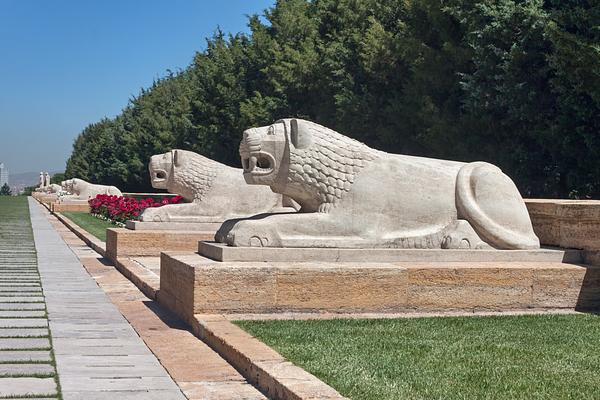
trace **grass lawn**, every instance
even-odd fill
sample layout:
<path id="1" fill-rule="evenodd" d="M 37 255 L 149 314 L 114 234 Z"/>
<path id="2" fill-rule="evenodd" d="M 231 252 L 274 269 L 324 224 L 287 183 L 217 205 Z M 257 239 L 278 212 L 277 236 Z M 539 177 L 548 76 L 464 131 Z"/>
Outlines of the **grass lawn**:
<path id="1" fill-rule="evenodd" d="M 118 226 L 108 221 L 102 220 L 93 216 L 86 212 L 63 212 L 62 214 L 78 225 L 82 228 L 102 241 L 106 243 L 106 228 L 117 228 Z"/>
<path id="2" fill-rule="evenodd" d="M 600 399 L 600 317 L 591 315 L 545 315 L 539 316 L 447 317 L 375 320 L 250 321 L 234 322 L 272 347 L 289 360 L 312 373 L 351 399 L 549 399 Z"/>

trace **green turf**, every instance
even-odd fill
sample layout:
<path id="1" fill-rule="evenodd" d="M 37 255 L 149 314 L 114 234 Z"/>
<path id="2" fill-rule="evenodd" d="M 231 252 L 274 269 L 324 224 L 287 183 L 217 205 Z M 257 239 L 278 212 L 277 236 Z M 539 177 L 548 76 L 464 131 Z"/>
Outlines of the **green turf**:
<path id="1" fill-rule="evenodd" d="M 106 243 L 106 228 L 116 228 L 116 225 L 109 221 L 102 220 L 86 212 L 63 212 L 62 214 L 91 234 L 102 241 Z"/>
<path id="2" fill-rule="evenodd" d="M 600 317 L 591 315 L 538 316 L 452 317 L 375 320 L 257 321 L 239 321 L 235 323 L 278 351 L 290 361 L 312 373 L 351 399 L 557 399 L 600 399 Z"/>

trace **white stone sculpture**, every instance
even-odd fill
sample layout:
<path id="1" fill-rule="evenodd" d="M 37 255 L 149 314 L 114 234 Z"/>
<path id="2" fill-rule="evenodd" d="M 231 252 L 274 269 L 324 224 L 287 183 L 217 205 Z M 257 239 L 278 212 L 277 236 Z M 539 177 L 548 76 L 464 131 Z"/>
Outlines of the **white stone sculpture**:
<path id="1" fill-rule="evenodd" d="M 60 185 L 55 184 L 51 184 L 46 188 L 46 192 L 50 194 L 58 194 L 62 192 L 62 186 Z"/>
<path id="2" fill-rule="evenodd" d="M 88 200 L 94 198 L 99 194 L 107 194 L 111 195 L 122 196 L 122 193 L 117 187 L 104 185 L 93 184 L 78 178 L 74 178 L 63 182 L 64 186 L 71 188 L 71 192 L 75 195 L 77 199 L 84 200 Z"/>
<path id="3" fill-rule="evenodd" d="M 265 187 L 245 185 L 242 170 L 230 167 L 190 151 L 180 150 L 173 150 L 166 153 L 152 156 L 149 165 L 152 187 L 159 189 L 165 189 L 172 193 L 181 195 L 188 203 L 168 205 L 156 208 L 147 208 L 139 218 L 143 222 L 221 222 L 229 218 L 252 215 L 258 213 L 269 212 L 282 207 L 282 196 L 274 193 Z"/>
<path id="4" fill-rule="evenodd" d="M 318 124 L 298 119 L 283 119 L 270 126 L 248 129 L 244 134 L 240 149 L 246 183 L 268 185 L 274 192 L 289 196 L 302 206 L 300 212 L 293 214 L 275 214 L 225 222 L 216 235 L 216 240 L 235 246 L 389 248 L 463 248 L 532 249 L 539 248 L 539 241 L 534 233 L 526 207 L 514 183 L 496 166 L 483 162 L 466 163 L 384 153 Z"/>
<path id="5" fill-rule="evenodd" d="M 68 194 L 72 194 L 73 192 L 73 181 L 74 180 L 70 179 L 61 182 L 61 186 L 64 192 L 65 192 Z"/>
<path id="6" fill-rule="evenodd" d="M 44 187 L 46 188 L 50 186 L 50 174 L 47 172 L 45 172 L 44 175 Z"/>
<path id="7" fill-rule="evenodd" d="M 43 188 L 45 185 L 45 177 L 43 172 L 40 172 L 39 181 L 39 188 Z"/>

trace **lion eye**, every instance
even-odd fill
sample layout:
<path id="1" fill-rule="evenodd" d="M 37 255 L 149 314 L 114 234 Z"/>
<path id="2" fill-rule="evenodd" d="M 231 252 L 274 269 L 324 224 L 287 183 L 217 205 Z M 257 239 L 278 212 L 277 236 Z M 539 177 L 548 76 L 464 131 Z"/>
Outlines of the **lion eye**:
<path id="1" fill-rule="evenodd" d="M 267 134 L 270 135 L 274 135 L 274 127 L 272 126 L 271 125 L 268 129 Z"/>

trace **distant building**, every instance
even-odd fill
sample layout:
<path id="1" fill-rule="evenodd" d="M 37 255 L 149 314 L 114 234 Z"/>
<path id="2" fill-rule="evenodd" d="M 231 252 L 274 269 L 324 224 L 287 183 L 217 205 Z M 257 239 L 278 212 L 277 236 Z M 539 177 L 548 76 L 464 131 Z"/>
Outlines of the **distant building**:
<path id="1" fill-rule="evenodd" d="M 9 172 L 7 168 L 5 167 L 3 163 L 0 163 L 0 186 L 1 188 L 4 184 L 8 184 L 9 182 Z"/>

